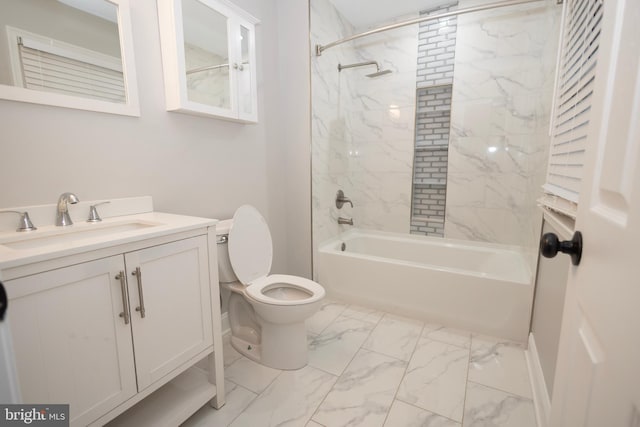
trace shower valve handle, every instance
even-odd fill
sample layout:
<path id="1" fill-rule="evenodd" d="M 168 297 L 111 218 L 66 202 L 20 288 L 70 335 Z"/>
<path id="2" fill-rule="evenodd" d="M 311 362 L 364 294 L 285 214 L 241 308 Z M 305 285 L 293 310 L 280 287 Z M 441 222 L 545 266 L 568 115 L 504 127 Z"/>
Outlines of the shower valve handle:
<path id="1" fill-rule="evenodd" d="M 581 258 L 583 244 L 581 232 L 576 230 L 571 240 L 564 241 L 560 241 L 556 234 L 552 233 L 547 233 L 543 235 L 540 241 L 540 251 L 542 255 L 548 258 L 554 258 L 559 251 L 570 255 L 573 265 L 579 265 Z"/>
<path id="2" fill-rule="evenodd" d="M 344 196 L 344 192 L 342 190 L 338 190 L 337 194 L 336 195 L 336 199 L 335 204 L 338 209 L 341 209 L 345 203 L 346 203 L 350 204 L 353 209 L 353 204 L 351 200 L 348 198 Z"/>

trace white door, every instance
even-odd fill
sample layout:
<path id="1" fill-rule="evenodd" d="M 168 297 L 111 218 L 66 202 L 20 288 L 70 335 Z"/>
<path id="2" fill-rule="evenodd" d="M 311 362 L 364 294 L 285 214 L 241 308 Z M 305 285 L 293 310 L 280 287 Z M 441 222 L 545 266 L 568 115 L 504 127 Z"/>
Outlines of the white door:
<path id="1" fill-rule="evenodd" d="M 573 427 L 588 426 L 599 427 L 640 426 L 640 249 L 640 82 L 640 0 L 604 0 L 603 40 L 600 49 L 592 120 L 589 138 L 584 183 L 581 191 L 576 226 L 583 234 L 584 248 L 581 264 L 570 269 L 550 420 L 553 427 Z"/>
<path id="2" fill-rule="evenodd" d="M 125 254 L 125 263 L 127 268 L 137 380 L 139 392 L 212 346 L 212 325 L 207 246 L 207 236 L 198 236 Z"/>

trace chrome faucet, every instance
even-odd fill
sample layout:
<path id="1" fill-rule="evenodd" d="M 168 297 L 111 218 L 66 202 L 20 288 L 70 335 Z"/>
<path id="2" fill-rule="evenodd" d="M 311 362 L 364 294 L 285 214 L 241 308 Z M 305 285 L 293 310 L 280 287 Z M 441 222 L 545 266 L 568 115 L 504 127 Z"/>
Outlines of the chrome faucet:
<path id="1" fill-rule="evenodd" d="M 336 195 L 336 199 L 335 203 L 337 208 L 341 209 L 345 203 L 346 203 L 350 204 L 353 209 L 353 204 L 351 200 L 349 198 L 345 197 L 344 193 L 342 190 L 338 190 L 337 194 Z"/>
<path id="2" fill-rule="evenodd" d="M 353 220 L 354 219 L 350 218 L 339 217 L 338 220 L 338 224 L 345 225 L 349 225 L 353 226 L 354 225 Z"/>
<path id="3" fill-rule="evenodd" d="M 58 200 L 57 207 L 56 226 L 65 226 L 72 225 L 73 223 L 69 215 L 68 208 L 68 203 L 75 204 L 79 202 L 79 200 L 75 194 L 68 192 L 61 194 Z"/>

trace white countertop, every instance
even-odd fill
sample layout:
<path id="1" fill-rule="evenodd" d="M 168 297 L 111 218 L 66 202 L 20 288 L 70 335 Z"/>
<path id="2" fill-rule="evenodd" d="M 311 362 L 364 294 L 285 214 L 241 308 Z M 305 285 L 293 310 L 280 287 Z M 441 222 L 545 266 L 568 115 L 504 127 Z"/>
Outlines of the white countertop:
<path id="1" fill-rule="evenodd" d="M 105 248 L 207 227 L 215 225 L 219 220 L 213 219 L 154 212 L 145 212 L 136 214 L 115 216 L 104 218 L 101 222 L 91 223 L 84 221 L 78 221 L 71 226 L 61 227 L 53 225 L 38 226 L 37 230 L 27 232 L 7 231 L 0 232 L 0 269 L 4 269 Z"/>

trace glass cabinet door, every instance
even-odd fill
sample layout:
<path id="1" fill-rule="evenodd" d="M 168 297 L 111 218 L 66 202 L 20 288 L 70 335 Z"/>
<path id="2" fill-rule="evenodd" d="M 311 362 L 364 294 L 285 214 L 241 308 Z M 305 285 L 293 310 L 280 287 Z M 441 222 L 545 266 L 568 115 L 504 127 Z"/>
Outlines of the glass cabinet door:
<path id="1" fill-rule="evenodd" d="M 253 35 L 251 30 L 243 25 L 240 25 L 240 43 L 241 65 L 238 84 L 240 113 L 241 117 L 250 118 L 256 114 L 256 107 L 255 103 L 256 99 L 254 95 L 254 81 L 255 65 L 251 56 L 251 45 L 253 41 Z"/>
<path id="2" fill-rule="evenodd" d="M 183 10 L 184 52 L 187 93 L 187 97 L 189 101 L 232 111 L 231 86 L 231 76 L 229 58 L 228 17 L 197 0 L 182 0 Z"/>

